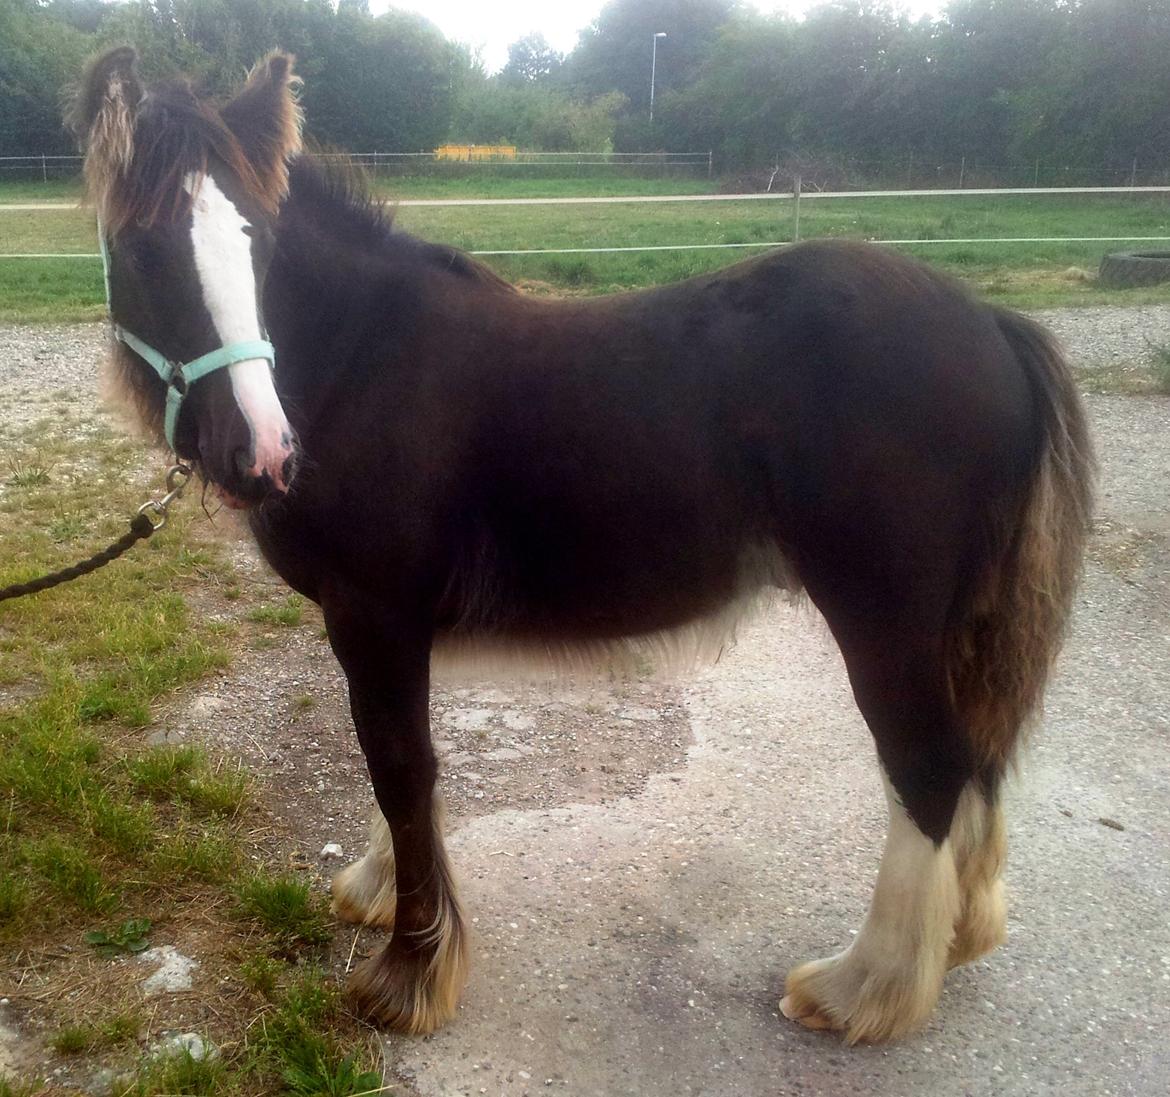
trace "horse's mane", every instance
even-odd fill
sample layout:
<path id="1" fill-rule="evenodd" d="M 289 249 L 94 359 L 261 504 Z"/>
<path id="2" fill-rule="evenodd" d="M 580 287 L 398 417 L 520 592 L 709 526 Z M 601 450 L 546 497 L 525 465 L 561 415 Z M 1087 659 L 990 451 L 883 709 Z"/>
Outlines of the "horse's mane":
<path id="1" fill-rule="evenodd" d="M 130 223 L 148 226 L 182 217 L 189 209 L 192 197 L 183 184 L 189 174 L 204 175 L 212 157 L 220 159 L 237 178 L 251 197 L 267 212 L 275 214 L 283 196 L 274 185 L 264 183 L 214 105 L 200 99 L 186 80 L 173 80 L 152 85 L 142 99 L 132 125 L 120 139 L 132 147 L 124 165 L 113 165 L 107 157 L 93 154 L 87 156 L 85 167 L 87 188 L 107 231 L 114 234 Z M 66 119 L 79 133 L 84 126 L 86 103 L 79 95 Z"/>
<path id="2" fill-rule="evenodd" d="M 303 210 L 310 212 L 313 222 L 332 239 L 349 250 L 398 264 L 406 260 L 441 269 L 500 292 L 515 293 L 515 288 L 486 265 L 456 247 L 421 240 L 396 226 L 394 204 L 372 195 L 366 175 L 345 156 L 300 154 L 290 165 L 289 178 L 290 200 Z"/>

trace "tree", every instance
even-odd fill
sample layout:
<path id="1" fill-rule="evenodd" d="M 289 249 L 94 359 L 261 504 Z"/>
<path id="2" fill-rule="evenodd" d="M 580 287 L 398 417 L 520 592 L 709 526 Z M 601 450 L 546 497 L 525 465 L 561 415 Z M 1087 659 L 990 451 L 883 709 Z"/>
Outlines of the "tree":
<path id="1" fill-rule="evenodd" d="M 695 79 L 716 40 L 719 29 L 729 20 L 734 7 L 732 0 L 612 0 L 583 34 L 565 64 L 568 83 L 576 94 L 587 98 L 617 89 L 628 99 L 632 112 L 648 110 L 654 35 L 664 31 L 668 37 L 657 40 L 656 95 L 687 86 Z"/>
<path id="2" fill-rule="evenodd" d="M 563 63 L 563 55 L 553 49 L 541 33 L 531 33 L 510 44 L 508 48 L 508 60 L 500 74 L 502 82 L 508 84 L 536 83 L 546 81 L 558 74 Z"/>
<path id="3" fill-rule="evenodd" d="M 375 19 L 350 10 L 338 11 L 329 40 L 323 46 L 323 70 L 317 81 L 306 85 L 305 107 L 314 132 L 329 142 L 353 150 L 417 151 L 430 149 L 443 140 L 449 128 L 454 101 L 456 54 L 438 29 L 423 17 L 393 9 Z"/>
<path id="4" fill-rule="evenodd" d="M 60 98 L 62 89 L 79 75 L 91 41 L 80 30 L 44 12 L 34 0 L 0 0 L 0 114 L 0 148 L 10 155 L 74 152 L 73 143 L 61 124 Z"/>

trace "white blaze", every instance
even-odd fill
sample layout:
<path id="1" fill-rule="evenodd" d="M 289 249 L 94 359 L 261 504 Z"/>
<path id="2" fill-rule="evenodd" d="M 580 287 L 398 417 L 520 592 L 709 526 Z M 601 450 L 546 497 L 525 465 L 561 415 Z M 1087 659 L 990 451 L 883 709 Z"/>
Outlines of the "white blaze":
<path id="1" fill-rule="evenodd" d="M 222 345 L 263 339 L 258 318 L 255 276 L 252 263 L 250 238 L 244 230 L 250 226 L 210 175 L 187 177 L 186 188 L 194 194 L 192 237 L 194 259 L 205 302 Z M 234 396 L 253 434 L 255 475 L 267 469 L 275 481 L 280 483 L 280 470 L 290 451 L 290 428 L 274 388 L 268 362 L 263 359 L 248 359 L 228 366 Z"/>

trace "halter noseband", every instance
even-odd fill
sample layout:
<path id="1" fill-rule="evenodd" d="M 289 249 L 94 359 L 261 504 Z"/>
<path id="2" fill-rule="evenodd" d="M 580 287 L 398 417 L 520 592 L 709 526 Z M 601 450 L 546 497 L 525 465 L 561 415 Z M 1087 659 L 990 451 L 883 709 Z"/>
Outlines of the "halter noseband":
<path id="1" fill-rule="evenodd" d="M 144 341 L 112 320 L 111 314 L 113 337 L 128 347 L 152 367 L 166 386 L 166 403 L 164 421 L 165 438 L 172 451 L 176 450 L 175 431 L 183 401 L 193 383 L 215 371 L 239 362 L 252 359 L 266 359 L 271 370 L 275 367 L 275 353 L 273 345 L 268 340 L 242 341 L 223 346 L 185 363 L 174 362 Z M 111 307 L 108 246 L 104 230 L 99 221 L 98 229 L 99 245 L 103 266 L 107 306 Z"/>

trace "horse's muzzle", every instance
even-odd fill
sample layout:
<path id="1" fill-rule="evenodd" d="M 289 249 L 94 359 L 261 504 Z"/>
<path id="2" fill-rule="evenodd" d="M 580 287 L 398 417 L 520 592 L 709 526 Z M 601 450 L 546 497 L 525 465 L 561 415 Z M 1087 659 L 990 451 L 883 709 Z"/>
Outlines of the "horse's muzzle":
<path id="1" fill-rule="evenodd" d="M 230 507 L 242 509 L 257 505 L 272 496 L 286 494 L 295 478 L 298 460 L 296 445 L 290 438 L 286 443 L 282 438 L 282 445 L 270 452 L 256 456 L 249 448 L 239 448 L 232 455 L 230 481 L 218 485 L 220 495 Z"/>

